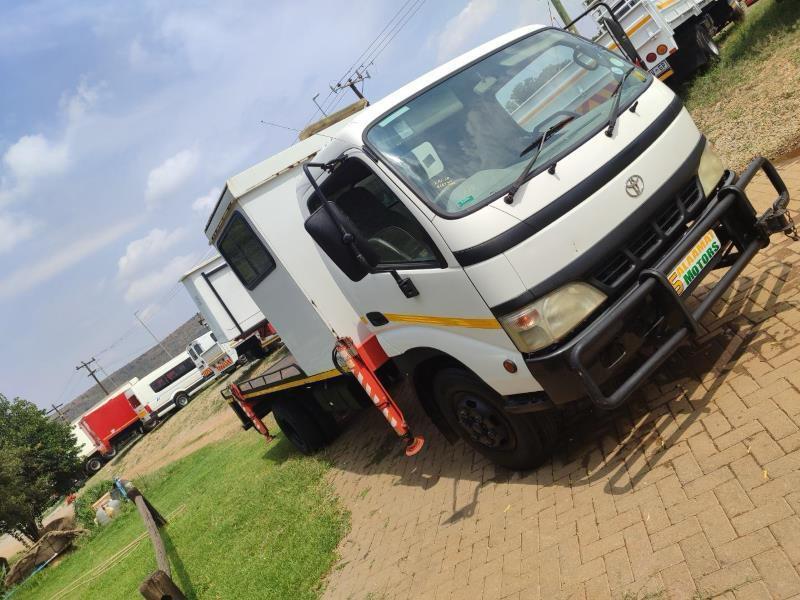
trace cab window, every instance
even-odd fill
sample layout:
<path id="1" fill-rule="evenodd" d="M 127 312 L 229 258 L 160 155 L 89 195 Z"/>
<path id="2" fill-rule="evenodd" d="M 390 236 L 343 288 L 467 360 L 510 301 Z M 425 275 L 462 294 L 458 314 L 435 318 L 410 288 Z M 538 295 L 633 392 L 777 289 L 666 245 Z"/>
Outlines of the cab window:
<path id="1" fill-rule="evenodd" d="M 219 241 L 218 249 L 225 260 L 246 288 L 251 291 L 270 273 L 275 269 L 276 265 L 275 261 L 249 224 L 240 213 L 236 212 L 232 216 Z"/>
<path id="2" fill-rule="evenodd" d="M 409 210 L 387 184 L 359 159 L 349 158 L 338 166 L 334 172 L 322 183 L 321 188 L 327 199 L 337 204 L 372 247 L 379 258 L 379 267 L 394 268 L 399 266 L 423 268 L 439 265 L 433 242 Z M 314 194 L 308 202 L 310 213 L 321 209 L 320 199 Z"/>

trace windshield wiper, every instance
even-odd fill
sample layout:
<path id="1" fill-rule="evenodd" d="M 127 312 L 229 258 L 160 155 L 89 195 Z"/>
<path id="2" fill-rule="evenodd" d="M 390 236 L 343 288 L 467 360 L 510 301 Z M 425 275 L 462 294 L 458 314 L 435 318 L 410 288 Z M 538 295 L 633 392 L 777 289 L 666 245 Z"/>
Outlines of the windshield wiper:
<path id="1" fill-rule="evenodd" d="M 613 102 L 611 111 L 607 122 L 608 126 L 605 132 L 606 136 L 612 137 L 619 115 L 619 106 L 621 98 L 621 94 L 624 84 L 628 77 L 629 77 L 637 67 L 633 66 L 626 71 L 620 79 L 610 98 Z"/>
<path id="2" fill-rule="evenodd" d="M 520 175 L 510 187 L 508 192 L 505 197 L 505 203 L 511 204 L 516 193 L 523 184 L 528 175 L 535 165 L 543 149 L 546 142 L 552 135 L 560 130 L 570 122 L 575 119 L 575 116 L 568 116 L 548 128 L 537 138 L 520 152 L 520 158 L 535 148 L 537 149 L 528 162 Z"/>

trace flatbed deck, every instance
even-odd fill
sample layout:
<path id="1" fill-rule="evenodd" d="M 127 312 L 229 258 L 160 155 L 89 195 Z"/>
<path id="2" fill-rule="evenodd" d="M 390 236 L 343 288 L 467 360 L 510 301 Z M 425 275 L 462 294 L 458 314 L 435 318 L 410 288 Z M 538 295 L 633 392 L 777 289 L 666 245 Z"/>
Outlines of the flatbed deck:
<path id="1" fill-rule="evenodd" d="M 341 374 L 337 369 L 333 369 L 312 375 L 306 375 L 296 362 L 293 356 L 289 355 L 272 366 L 263 374 L 237 384 L 244 398 L 248 399 L 257 397 L 283 390 L 304 385 L 315 382 L 340 376 Z"/>

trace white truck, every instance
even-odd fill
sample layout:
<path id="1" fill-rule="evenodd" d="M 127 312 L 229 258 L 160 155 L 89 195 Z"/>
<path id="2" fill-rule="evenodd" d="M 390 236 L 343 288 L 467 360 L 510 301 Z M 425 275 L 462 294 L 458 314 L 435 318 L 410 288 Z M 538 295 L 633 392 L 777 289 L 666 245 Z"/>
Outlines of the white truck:
<path id="1" fill-rule="evenodd" d="M 234 370 L 238 362 L 238 355 L 236 350 L 230 345 L 224 342 L 219 342 L 214 332 L 210 331 L 187 344 L 186 351 L 204 378 L 215 377 Z"/>
<path id="2" fill-rule="evenodd" d="M 591 5 L 590 11 L 600 29 L 596 42 L 612 50 L 619 50 L 628 45 L 626 55 L 630 57 L 631 51 L 635 51 L 640 64 L 661 80 L 665 80 L 675 75 L 675 80 L 682 80 L 719 58 L 720 50 L 712 38 L 727 25 L 744 17 L 745 10 L 740 0 L 614 0 L 606 2 L 585 2 Z"/>
<path id="3" fill-rule="evenodd" d="M 560 435 L 563 410 L 609 410 L 620 406 L 677 348 L 700 332 L 699 323 L 776 232 L 793 232 L 787 189 L 772 164 L 757 157 L 741 174 L 727 170 L 674 93 L 651 74 L 590 41 L 553 27 L 530 26 L 507 33 L 437 68 L 349 118 L 230 179 L 205 233 L 272 321 L 294 357 L 258 377 L 230 387 L 231 404 L 244 422 L 270 437 L 262 418 L 271 411 L 288 438 L 305 453 L 319 448 L 336 436 L 337 415 L 363 404 L 375 405 L 406 444 L 406 454 L 418 453 L 424 441 L 412 433 L 392 395 L 396 382 L 410 380 L 425 411 L 450 441 L 459 438 L 496 463 L 514 469 L 532 468 L 547 457 Z M 777 191 L 773 208 L 758 217 L 747 196 L 747 186 L 761 169 Z M 543 87 L 557 70 L 568 75 L 562 84 Z M 708 288 L 697 287 L 713 269 L 722 273 Z M 528 79 L 527 96 L 512 101 L 513 90 Z"/>
<path id="4" fill-rule="evenodd" d="M 245 288 L 221 256 L 217 255 L 197 265 L 182 276 L 180 280 L 218 341 L 229 345 L 236 351 L 240 365 L 258 358 L 263 358 L 270 349 L 279 343 L 279 339 L 263 312 L 257 306 Z"/>

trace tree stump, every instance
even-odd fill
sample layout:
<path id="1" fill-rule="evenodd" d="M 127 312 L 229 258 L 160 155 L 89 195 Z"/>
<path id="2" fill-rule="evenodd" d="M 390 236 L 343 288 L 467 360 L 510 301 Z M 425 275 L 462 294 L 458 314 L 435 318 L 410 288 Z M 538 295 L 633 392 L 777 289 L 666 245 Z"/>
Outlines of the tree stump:
<path id="1" fill-rule="evenodd" d="M 140 585 L 139 590 L 142 596 L 147 600 L 187 600 L 182 592 L 173 582 L 167 574 L 160 570 L 158 570 L 153 573 Z"/>

